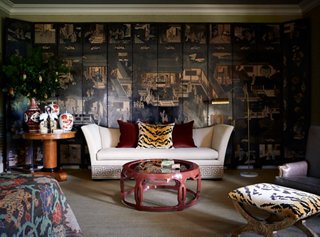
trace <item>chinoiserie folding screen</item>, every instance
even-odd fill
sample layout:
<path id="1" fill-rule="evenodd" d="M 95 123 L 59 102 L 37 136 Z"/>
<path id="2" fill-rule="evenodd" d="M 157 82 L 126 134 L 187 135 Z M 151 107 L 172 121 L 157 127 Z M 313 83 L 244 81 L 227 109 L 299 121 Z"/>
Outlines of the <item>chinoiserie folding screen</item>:
<path id="1" fill-rule="evenodd" d="M 14 51 L 24 55 L 29 47 L 41 47 L 44 53 L 55 54 L 63 58 L 71 70 L 71 75 L 62 80 L 62 89 L 51 99 L 58 103 L 63 111 L 69 111 L 76 117 L 76 121 L 94 122 L 104 126 L 117 127 L 117 120 L 144 121 L 156 123 L 174 122 L 179 123 L 194 120 L 196 127 L 203 127 L 218 123 L 235 124 L 235 129 L 228 151 L 226 165 L 233 167 L 246 164 L 247 145 L 248 139 L 247 127 L 250 122 L 251 160 L 255 166 L 275 165 L 298 156 L 302 158 L 309 121 L 309 83 L 308 50 L 309 31 L 307 22 L 302 20 L 283 23 L 118 23 L 38 23 L 26 22 L 8 18 L 5 22 L 4 62 Z M 27 107 L 27 101 L 20 98 L 7 98 L 6 119 L 7 136 L 5 147 L 8 160 L 19 159 L 19 142 L 12 142 L 23 128 L 21 116 Z M 210 101 L 216 98 L 227 98 L 230 103 L 225 105 L 212 105 Z"/>

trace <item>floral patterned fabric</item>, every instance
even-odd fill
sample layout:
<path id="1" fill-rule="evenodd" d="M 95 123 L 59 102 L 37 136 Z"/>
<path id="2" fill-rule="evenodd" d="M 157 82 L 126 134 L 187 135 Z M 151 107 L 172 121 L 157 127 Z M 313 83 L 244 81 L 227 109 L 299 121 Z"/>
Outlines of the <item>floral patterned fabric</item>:
<path id="1" fill-rule="evenodd" d="M 54 178 L 43 176 L 35 177 L 29 174 L 0 174 L 0 237 L 27 236 L 39 236 L 62 237 L 66 236 L 75 237 L 82 237 L 83 235 L 74 214 L 63 193 L 58 182 Z"/>

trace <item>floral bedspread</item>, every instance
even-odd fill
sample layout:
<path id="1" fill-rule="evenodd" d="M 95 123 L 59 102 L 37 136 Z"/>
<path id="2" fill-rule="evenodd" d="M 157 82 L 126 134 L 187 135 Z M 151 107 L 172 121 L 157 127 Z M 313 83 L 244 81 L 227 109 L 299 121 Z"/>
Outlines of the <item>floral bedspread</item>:
<path id="1" fill-rule="evenodd" d="M 43 176 L 35 177 L 30 174 L 6 174 L 0 174 L 0 237 L 39 236 L 62 237 L 66 236 L 75 237 L 83 237 L 81 230 L 72 210 L 66 199 L 66 198 L 60 187 L 59 183 L 53 178 Z"/>

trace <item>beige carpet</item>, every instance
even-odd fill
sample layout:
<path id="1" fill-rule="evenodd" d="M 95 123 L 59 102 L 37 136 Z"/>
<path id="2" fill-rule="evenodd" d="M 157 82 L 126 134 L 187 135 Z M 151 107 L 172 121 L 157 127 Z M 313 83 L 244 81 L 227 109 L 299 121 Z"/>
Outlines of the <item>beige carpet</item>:
<path id="1" fill-rule="evenodd" d="M 259 182 L 273 182 L 277 170 L 257 170 L 259 176 L 255 178 L 244 178 L 239 175 L 240 170 L 226 170 L 224 179 L 220 181 L 206 180 L 202 180 L 201 197 L 198 203 L 194 206 L 181 211 L 163 212 L 154 212 L 138 211 L 127 207 L 120 202 L 120 189 L 119 180 L 107 180 L 95 181 L 91 180 L 90 174 L 90 170 L 68 170 L 68 180 L 60 184 L 75 214 L 83 232 L 88 237 L 198 237 L 211 237 L 230 236 L 231 230 L 245 223 L 245 221 L 235 210 L 231 201 L 227 196 L 228 192 L 238 187 Z M 150 191 L 145 200 L 153 205 L 157 202 L 168 201 L 173 203 L 176 197 L 172 192 L 166 191 Z M 277 232 L 278 236 L 289 237 L 296 236 L 294 237 L 306 236 L 299 230 L 293 227 Z M 308 220 L 307 224 L 317 233 L 320 234 L 320 217 L 315 217 Z M 252 233 L 246 233 L 240 236 L 248 237 L 251 236 L 259 236 Z"/>

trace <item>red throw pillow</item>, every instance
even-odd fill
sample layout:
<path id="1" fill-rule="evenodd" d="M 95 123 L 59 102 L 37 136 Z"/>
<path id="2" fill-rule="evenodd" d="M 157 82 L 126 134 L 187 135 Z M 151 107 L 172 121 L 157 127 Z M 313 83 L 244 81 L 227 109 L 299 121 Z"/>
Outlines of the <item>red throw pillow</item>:
<path id="1" fill-rule="evenodd" d="M 138 126 L 136 123 L 125 122 L 120 120 L 117 120 L 120 130 L 120 137 L 119 142 L 116 147 L 119 148 L 125 148 L 132 147 L 136 147 L 138 142 L 138 135 L 139 131 Z"/>
<path id="2" fill-rule="evenodd" d="M 176 148 L 181 148 L 196 147 L 193 140 L 193 125 L 194 121 L 190 121 L 190 122 L 182 124 L 175 124 L 172 135 L 173 141 L 173 146 Z"/>

